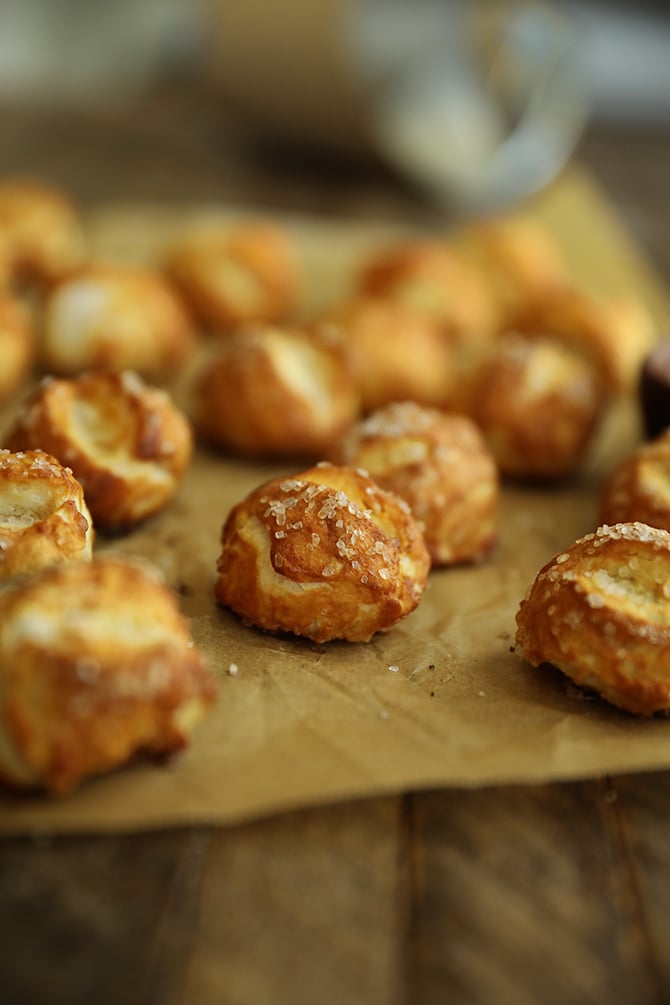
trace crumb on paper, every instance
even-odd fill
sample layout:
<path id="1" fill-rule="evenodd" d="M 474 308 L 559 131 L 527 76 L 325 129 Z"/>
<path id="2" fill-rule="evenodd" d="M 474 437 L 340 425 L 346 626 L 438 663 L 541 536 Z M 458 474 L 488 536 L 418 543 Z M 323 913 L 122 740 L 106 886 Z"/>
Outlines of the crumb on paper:
<path id="1" fill-rule="evenodd" d="M 389 711 L 386 709 L 381 709 L 379 712 L 379 718 L 383 720 L 387 720 L 389 717 Z"/>
<path id="2" fill-rule="evenodd" d="M 478 692 L 478 697 L 482 698 L 486 697 L 486 693 L 482 690 L 481 690 L 479 691 Z"/>
<path id="3" fill-rule="evenodd" d="M 603 798 L 606 803 L 611 804 L 617 801 L 618 796 L 617 791 L 609 787 L 604 793 Z"/>

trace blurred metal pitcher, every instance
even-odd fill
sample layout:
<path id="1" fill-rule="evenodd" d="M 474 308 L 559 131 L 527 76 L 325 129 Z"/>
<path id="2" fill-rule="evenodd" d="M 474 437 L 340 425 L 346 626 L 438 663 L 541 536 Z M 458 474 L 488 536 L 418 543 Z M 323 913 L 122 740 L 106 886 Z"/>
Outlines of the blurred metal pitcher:
<path id="1" fill-rule="evenodd" d="M 256 0 L 205 0 L 211 31 L 212 73 L 230 99 L 283 134 L 333 149 L 372 149 L 438 199 L 469 212 L 506 205 L 545 185 L 568 160 L 586 118 L 587 104 L 579 77 L 575 35 L 568 20 L 553 7 L 537 2 L 497 2 L 490 0 Z"/>

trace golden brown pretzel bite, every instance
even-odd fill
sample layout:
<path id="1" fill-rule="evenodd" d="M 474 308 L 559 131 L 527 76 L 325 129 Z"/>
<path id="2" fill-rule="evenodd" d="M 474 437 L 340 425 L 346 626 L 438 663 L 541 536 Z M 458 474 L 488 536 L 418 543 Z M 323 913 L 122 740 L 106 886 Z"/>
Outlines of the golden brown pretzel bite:
<path id="1" fill-rule="evenodd" d="M 93 541 L 93 525 L 81 485 L 69 469 L 64 467 L 53 457 L 39 450 L 14 453 L 0 449 L 0 580 L 34 572 L 45 567 L 91 557 Z"/>
<path id="2" fill-rule="evenodd" d="M 274 322 L 284 320 L 294 307 L 297 295 L 298 279 L 297 259 L 289 238 L 281 229 L 269 223 L 248 221 L 233 225 L 207 226 L 185 234 L 173 244 L 166 257 L 166 271 L 178 287 L 196 318 L 220 334 L 238 325 L 255 322 Z"/>
<path id="3" fill-rule="evenodd" d="M 323 457 L 360 413 L 360 398 L 346 349 L 330 329 L 320 325 L 314 330 L 265 326 L 255 326 L 232 333 L 205 364 L 195 383 L 194 392 L 195 428 L 203 439 L 241 454 L 250 456 Z"/>
<path id="4" fill-rule="evenodd" d="M 144 374 L 161 375 L 173 372 L 194 348 L 194 337 L 192 325 L 176 292 L 164 277 L 148 268 L 114 265 L 92 264 L 78 270 L 62 281 L 50 292 L 45 304 L 42 343 L 43 362 L 46 369 L 59 375 L 73 375 L 89 369 L 135 369 Z"/>
<path id="5" fill-rule="evenodd" d="M 12 395 L 21 385 L 28 376 L 31 369 L 35 353 L 34 333 L 30 316 L 21 302 L 0 292 L 0 401 Z"/>
<path id="6" fill-rule="evenodd" d="M 13 787 L 43 787 L 56 794 L 70 790 L 85 778 L 121 766 L 139 752 L 166 755 L 185 747 L 192 729 L 214 698 L 215 689 L 173 596 L 153 571 L 121 557 L 106 556 L 89 563 L 75 563 L 42 572 L 0 595 L 0 776 Z"/>
<path id="7" fill-rule="evenodd" d="M 48 284 L 60 278 L 82 263 L 87 255 L 87 244 L 82 224 L 78 214 L 66 196 L 53 187 L 26 179 L 8 179 L 0 182 L 0 247 L 4 249 L 0 256 L 5 262 L 5 271 L 9 282 L 35 281 Z"/>
<path id="8" fill-rule="evenodd" d="M 644 358 L 655 340 L 655 331 L 651 317 L 642 303 L 626 294 L 605 298 L 575 287 L 557 287 L 525 305 L 511 320 L 509 327 L 532 337 L 554 337 L 582 353 L 598 368 L 609 390 L 617 392 L 635 390 Z"/>
<path id="9" fill-rule="evenodd" d="M 452 564 L 476 559 L 489 551 L 497 539 L 498 498 L 499 492 L 497 467 L 476 425 L 465 416 L 444 413 L 409 402 L 392 404 L 373 413 L 349 432 L 336 456 L 341 463 L 367 470 L 381 487 L 398 495 L 407 502 L 422 531 L 433 565 Z"/>
<path id="10" fill-rule="evenodd" d="M 601 491 L 599 522 L 608 524 L 637 521 L 670 531 L 670 428 L 654 440 L 640 446 L 630 455 L 621 461 L 606 480 Z"/>
<path id="11" fill-rule="evenodd" d="M 541 569 L 517 611 L 517 653 L 535 667 L 544 662 L 553 664 L 577 684 L 595 690 L 613 704 L 636 715 L 647 715 L 670 708 L 670 534 L 638 522 L 600 527 L 552 559 Z"/>
<path id="12" fill-rule="evenodd" d="M 491 218 L 471 224 L 455 235 L 454 247 L 477 272 L 481 280 L 490 293 L 496 308 L 496 327 L 502 328 L 513 314 L 525 305 L 566 282 L 567 269 L 559 248 L 549 232 L 534 221 L 515 216 Z"/>
<path id="13" fill-rule="evenodd" d="M 456 353 L 432 320 L 392 300 L 369 296 L 356 298 L 330 312 L 324 322 L 339 332 L 350 353 L 355 374 L 361 393 L 363 408 L 367 412 L 397 400 L 413 400 L 429 405 L 441 406 L 453 395 L 458 376 Z"/>
<path id="14" fill-rule="evenodd" d="M 151 387 L 132 371 L 120 373 L 92 373 L 69 379 L 45 378 L 26 402 L 5 442 L 12 450 L 45 449 L 69 466 L 82 484 L 96 527 L 109 529 L 135 523 L 157 512 L 170 502 L 177 490 L 191 457 L 192 437 L 189 423 L 164 391 Z"/>
<path id="15" fill-rule="evenodd" d="M 466 345 L 488 339 L 492 331 L 494 315 L 492 302 L 477 273 L 454 253 L 446 243 L 426 239 L 404 241 L 381 249 L 362 267 L 358 280 L 358 289 L 361 294 L 390 299 L 432 320 L 449 336 L 453 344 Z"/>
<path id="16" fill-rule="evenodd" d="M 365 473 L 324 463 L 288 478 L 276 478 L 259 487 L 233 509 L 224 524 L 215 593 L 218 601 L 234 610 L 245 622 L 265 630 L 291 632 L 320 643 L 339 638 L 355 642 L 368 641 L 377 631 L 386 631 L 418 605 L 424 589 L 429 568 L 429 557 L 419 529 L 403 501 L 379 488 Z"/>
<path id="17" fill-rule="evenodd" d="M 557 479 L 573 473 L 582 463 L 604 409 L 605 397 L 603 386 L 597 372 L 588 360 L 554 339 L 531 339 L 511 332 L 500 336 L 494 353 L 479 374 L 468 410 L 481 430 L 502 473 L 509 476 L 536 479 Z"/>

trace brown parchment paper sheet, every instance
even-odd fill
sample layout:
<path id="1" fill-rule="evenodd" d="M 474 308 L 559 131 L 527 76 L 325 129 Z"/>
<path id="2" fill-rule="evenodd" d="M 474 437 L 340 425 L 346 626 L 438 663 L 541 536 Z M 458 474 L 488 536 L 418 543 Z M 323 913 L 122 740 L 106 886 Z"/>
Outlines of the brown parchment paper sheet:
<path id="1" fill-rule="evenodd" d="M 200 451 L 177 499 L 168 511 L 126 537 L 97 544 L 98 548 L 145 556 L 161 566 L 170 584 L 179 590 L 184 611 L 221 687 L 216 709 L 195 733 L 190 750 L 167 764 L 141 763 L 91 782 L 62 799 L 3 795 L 0 799 L 0 832 L 129 830 L 198 822 L 229 823 L 327 801 L 429 787 L 554 780 L 670 767 L 670 720 L 637 720 L 599 701 L 582 701 L 556 671 L 529 669 L 511 651 L 517 605 L 541 563 L 594 526 L 596 493 L 602 473 L 635 442 L 638 430 L 637 410 L 630 405 L 613 413 L 598 441 L 588 472 L 577 482 L 559 489 L 504 489 L 500 546 L 492 560 L 481 566 L 433 572 L 421 606 L 391 633 L 363 646 L 340 643 L 319 647 L 298 639 L 272 637 L 242 626 L 230 613 L 215 606 L 212 591 L 221 525 L 230 507 L 264 478 L 299 466 L 259 466 Z M 664 290 L 623 230 L 616 214 L 589 178 L 574 169 L 529 206 L 528 212 L 546 223 L 561 243 L 577 277 L 603 292 L 630 290 L 644 299 L 662 325 L 670 316 Z M 359 256 L 392 235 L 393 229 L 374 223 L 286 219 L 303 253 L 309 307 L 335 300 L 345 292 Z M 196 213 L 156 206 L 117 206 L 98 210 L 89 223 L 100 255 L 138 261 L 151 260 L 175 230 Z M 226 673 L 231 661 L 240 667 L 237 678 Z"/>

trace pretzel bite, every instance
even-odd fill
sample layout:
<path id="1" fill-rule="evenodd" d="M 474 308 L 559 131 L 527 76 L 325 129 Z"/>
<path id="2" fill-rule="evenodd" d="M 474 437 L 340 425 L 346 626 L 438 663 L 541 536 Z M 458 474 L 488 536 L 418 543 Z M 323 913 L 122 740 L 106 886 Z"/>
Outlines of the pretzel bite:
<path id="1" fill-rule="evenodd" d="M 70 379 L 45 378 L 28 399 L 6 439 L 11 450 L 46 449 L 70 467 L 84 488 L 85 496 L 97 528 L 112 529 L 134 524 L 163 509 L 174 497 L 191 456 L 192 437 L 189 423 L 164 391 L 149 386 L 135 373 L 127 371 L 120 373 L 95 372 Z"/>
<path id="2" fill-rule="evenodd" d="M 165 756 L 186 746 L 192 728 L 213 701 L 215 689 L 171 592 L 153 571 L 123 558 L 108 556 L 89 563 L 76 563 L 41 572 L 0 596 L 0 777 L 15 788 L 44 788 L 58 794 L 71 790 L 85 778 L 119 767 L 141 752 Z"/>
<path id="3" fill-rule="evenodd" d="M 513 332 L 500 337 L 491 359 L 481 372 L 470 404 L 470 414 L 480 428 L 503 474 L 515 477 L 537 479 L 556 479 L 575 472 L 583 461 L 605 404 L 605 393 L 599 376 L 589 361 L 565 345 L 551 339 L 528 339 Z"/>
<path id="4" fill-rule="evenodd" d="M 285 320 L 295 305 L 298 286 L 298 268 L 296 255 L 289 239 L 282 230 L 269 223 L 248 221 L 235 225 L 207 226 L 187 233 L 177 240 L 167 254 L 165 264 L 166 271 L 181 291 L 196 318 L 216 332 L 225 332 L 237 325 L 254 322 L 275 322 Z"/>
<path id="5" fill-rule="evenodd" d="M 346 350 L 333 331 L 322 325 L 313 330 L 255 326 L 233 332 L 206 363 L 195 382 L 194 393 L 195 426 L 200 436 L 209 442 L 247 456 L 292 456 L 321 457 L 329 451 L 360 412 L 360 397 Z"/>
<path id="6" fill-rule="evenodd" d="M 0 182 L 0 246 L 6 250 L 0 256 L 6 263 L 6 272 L 11 282 L 27 281 L 47 284 L 62 277 L 85 260 L 87 253 L 87 244 L 82 224 L 78 214 L 68 199 L 59 191 L 49 186 L 29 180 L 16 179 Z"/>
<path id="7" fill-rule="evenodd" d="M 420 531 L 403 501 L 378 487 L 364 472 L 322 463 L 290 478 L 275 478 L 259 487 L 233 509 L 224 523 L 215 594 L 218 601 L 238 614 L 247 623 L 268 631 L 290 632 L 322 643 L 336 638 L 365 643 L 378 631 L 386 632 L 417 606 L 422 595 L 429 568 L 429 557 Z"/>
<path id="8" fill-rule="evenodd" d="M 331 312 L 325 321 L 339 331 L 349 349 L 357 381 L 360 388 L 364 411 L 370 411 L 396 400 L 413 400 L 429 405 L 441 405 L 453 394 L 457 379 L 455 358 L 436 324 L 399 303 L 381 298 L 359 297 Z"/>
<path id="9" fill-rule="evenodd" d="M 648 715 L 670 708 L 670 533 L 636 522 L 605 526 L 579 540 L 542 567 L 517 612 L 517 653 L 535 667 L 544 662 L 553 664 L 577 684 L 596 691 L 609 702 L 635 715 Z"/>
<path id="10" fill-rule="evenodd" d="M 362 268 L 358 281 L 358 289 L 362 294 L 392 299 L 438 324 L 452 344 L 468 351 L 489 340 L 493 328 L 494 312 L 490 297 L 474 269 L 461 259 L 444 243 L 426 239 L 405 242 L 383 249 Z"/>
<path id="11" fill-rule="evenodd" d="M 478 273 L 482 281 L 489 290 L 497 312 L 497 327 L 504 327 L 508 318 L 522 306 L 556 287 L 565 285 L 567 270 L 561 252 L 549 232 L 533 221 L 515 216 L 490 219 L 471 224 L 456 236 L 454 247 Z"/>
<path id="12" fill-rule="evenodd" d="M 465 416 L 444 413 L 409 402 L 392 404 L 372 414 L 352 429 L 343 442 L 338 458 L 342 463 L 367 470 L 381 487 L 398 495 L 407 502 L 422 531 L 433 565 L 444 565 L 473 560 L 488 552 L 497 539 L 498 498 L 499 492 L 497 467 L 477 427 Z"/>
<path id="13" fill-rule="evenodd" d="M 0 580 L 35 572 L 43 568 L 75 560 L 91 558 L 93 539 L 93 525 L 81 485 L 69 469 L 64 467 L 53 457 L 39 450 L 14 453 L 0 449 Z"/>
<path id="14" fill-rule="evenodd" d="M 599 368 L 609 390 L 613 392 L 629 392 L 636 389 L 642 364 L 655 339 L 653 322 L 645 307 L 638 301 L 626 295 L 615 296 L 605 299 L 587 291 L 565 286 L 556 288 L 526 305 L 514 316 L 511 327 L 531 337 L 552 336 L 584 354 Z"/>
<path id="15" fill-rule="evenodd" d="M 600 501 L 600 523 L 614 523 L 639 522 L 670 531 L 670 428 L 654 440 L 639 447 L 618 465 L 603 485 Z"/>
<path id="16" fill-rule="evenodd" d="M 48 297 L 45 304 L 42 348 L 43 362 L 46 369 L 60 375 L 73 375 L 88 369 L 135 369 L 146 375 L 163 375 L 175 370 L 195 346 L 191 323 L 177 294 L 164 278 L 147 268 L 116 265 L 89 264 L 59 283 Z"/>
<path id="17" fill-rule="evenodd" d="M 33 329 L 29 314 L 22 304 L 11 296 L 0 293 L 0 401 L 12 395 L 21 385 L 28 376 L 33 363 L 35 346 Z"/>

